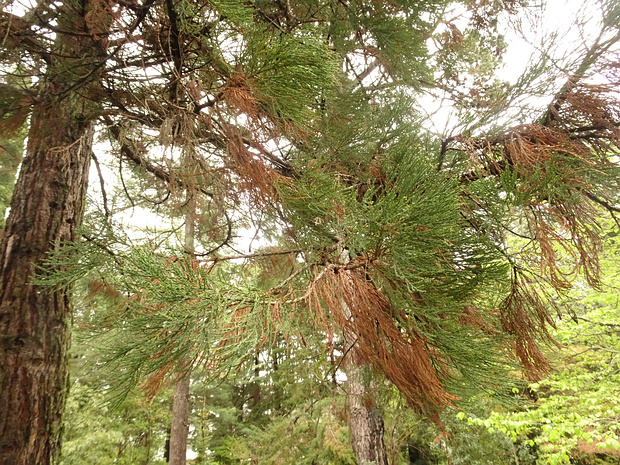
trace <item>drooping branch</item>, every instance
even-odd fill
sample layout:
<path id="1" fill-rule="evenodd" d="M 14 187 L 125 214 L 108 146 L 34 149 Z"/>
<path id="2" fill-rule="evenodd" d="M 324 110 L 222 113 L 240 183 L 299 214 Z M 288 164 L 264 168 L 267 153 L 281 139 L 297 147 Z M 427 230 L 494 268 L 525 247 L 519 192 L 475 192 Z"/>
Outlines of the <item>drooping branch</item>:
<path id="1" fill-rule="evenodd" d="M 105 122 L 108 124 L 108 128 L 115 140 L 120 144 L 120 154 L 137 166 L 152 174 L 157 178 L 163 181 L 170 186 L 174 185 L 181 188 L 185 187 L 180 179 L 173 177 L 169 171 L 152 163 L 136 151 L 135 146 L 127 137 L 123 136 L 119 125 L 115 123 L 108 117 L 104 117 Z M 202 187 L 198 187 L 198 191 L 213 199 L 214 194 Z"/>
<path id="2" fill-rule="evenodd" d="M 15 48 L 19 50 L 23 50 L 33 55 L 42 59 L 49 64 L 51 60 L 51 56 L 49 44 L 44 43 L 45 38 L 39 34 L 35 33 L 32 29 L 35 25 L 26 21 L 20 17 L 2 10 L 0 13 L 0 36 L 3 46 L 9 40 Z"/>

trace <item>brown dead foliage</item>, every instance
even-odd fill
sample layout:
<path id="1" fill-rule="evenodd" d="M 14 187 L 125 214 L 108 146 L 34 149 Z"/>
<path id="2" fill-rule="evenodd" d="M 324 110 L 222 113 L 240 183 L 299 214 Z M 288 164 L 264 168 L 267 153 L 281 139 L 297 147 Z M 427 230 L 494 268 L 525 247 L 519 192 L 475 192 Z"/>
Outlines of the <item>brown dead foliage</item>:
<path id="1" fill-rule="evenodd" d="M 520 207 L 527 218 L 531 235 L 535 238 L 540 253 L 538 264 L 543 275 L 556 290 L 563 291 L 571 287 L 571 283 L 581 271 L 590 285 L 597 287 L 600 283 L 599 255 L 601 246 L 595 219 L 596 207 L 602 206 L 615 215 L 615 208 L 605 199 L 604 192 L 593 193 L 592 176 L 598 176 L 604 181 L 608 171 L 616 165 L 608 158 L 620 148 L 620 107 L 617 93 L 612 85 L 596 85 L 569 81 L 563 93 L 559 95 L 539 123 L 517 126 L 494 138 L 468 138 L 461 136 L 454 138 L 457 148 L 467 153 L 471 171 L 461 174 L 461 181 L 465 183 L 510 171 L 516 175 Z M 560 255 L 570 258 L 561 264 Z"/>
<path id="2" fill-rule="evenodd" d="M 117 3 L 109 0 L 95 0 L 90 3 L 88 11 L 84 18 L 86 28 L 92 36 L 93 40 L 100 42 L 103 49 L 107 49 L 110 26 L 114 20 L 118 20 L 121 14 Z"/>
<path id="3" fill-rule="evenodd" d="M 594 222 L 593 208 L 587 203 L 564 202 L 558 199 L 553 206 L 543 205 L 532 207 L 526 211 L 531 230 L 539 247 L 539 267 L 542 274 L 547 278 L 549 283 L 558 291 L 564 291 L 570 289 L 575 278 L 582 272 L 590 286 L 597 288 L 601 282 L 599 257 L 602 246 L 600 238 L 593 226 Z"/>
<path id="4" fill-rule="evenodd" d="M 228 168 L 238 177 L 237 182 L 237 189 L 248 194 L 252 205 L 263 205 L 275 198 L 276 194 L 275 186 L 277 182 L 286 182 L 286 178 L 279 173 L 274 169 L 267 165 L 261 154 L 250 150 L 245 143 L 241 131 L 233 126 L 227 126 L 227 145 L 226 149 L 229 156 L 229 161 Z"/>
<path id="5" fill-rule="evenodd" d="M 138 390 L 142 392 L 147 400 L 152 400 L 163 387 L 173 385 L 176 381 L 170 380 L 170 373 L 176 371 L 172 362 L 161 367 L 156 371 L 148 375 L 139 386 Z M 158 356 L 162 356 L 164 354 L 155 354 Z"/>
<path id="6" fill-rule="evenodd" d="M 222 94 L 225 102 L 232 108 L 236 109 L 239 114 L 246 115 L 250 122 L 260 127 L 263 124 L 261 120 L 264 115 L 259 106 L 256 98 L 249 84 L 247 76 L 239 72 L 235 72 L 228 76 L 225 85 L 222 90 Z"/>
<path id="7" fill-rule="evenodd" d="M 320 303 L 324 303 L 329 310 L 336 326 L 344 332 L 345 340 L 354 346 L 354 350 L 350 350 L 348 356 L 354 357 L 353 363 L 368 365 L 381 372 L 404 394 L 410 404 L 419 410 L 434 416 L 437 410 L 443 406 L 451 404 L 457 399 L 444 390 L 444 381 L 439 369 L 443 364 L 441 357 L 414 325 L 405 323 L 398 326 L 393 316 L 390 302 L 365 277 L 359 269 L 329 267 L 322 272 L 320 278 L 313 281 L 313 288 L 307 299 L 313 311 L 323 314 Z M 321 320 L 326 321 L 324 315 Z"/>
<path id="8" fill-rule="evenodd" d="M 540 348 L 539 340 L 553 345 L 554 342 L 547 329 L 549 325 L 554 327 L 554 322 L 549 307 L 553 308 L 553 301 L 542 298 L 537 288 L 538 284 L 532 279 L 515 270 L 513 274 L 511 289 L 509 294 L 500 305 L 500 321 L 502 330 L 513 337 L 513 350 L 526 370 L 528 377 L 533 380 L 539 379 L 550 370 L 550 364 Z"/>

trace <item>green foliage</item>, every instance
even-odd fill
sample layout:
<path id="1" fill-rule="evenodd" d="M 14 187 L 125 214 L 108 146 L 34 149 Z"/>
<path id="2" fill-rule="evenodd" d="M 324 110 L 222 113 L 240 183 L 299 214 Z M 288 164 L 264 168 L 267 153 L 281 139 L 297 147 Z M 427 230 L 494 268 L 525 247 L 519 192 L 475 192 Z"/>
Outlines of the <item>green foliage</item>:
<path id="1" fill-rule="evenodd" d="M 114 383 L 121 399 L 145 377 L 150 377 L 155 391 L 166 375 L 176 368 L 182 371 L 196 363 L 209 364 L 214 377 L 235 367 L 268 335 L 273 333 L 274 322 L 270 309 L 270 297 L 247 280 L 238 283 L 233 270 L 217 269 L 211 272 L 182 254 L 164 256 L 153 252 L 146 247 L 138 247 L 130 250 L 126 255 L 116 254 L 108 269 L 96 280 L 92 274 L 89 285 L 105 307 L 98 310 L 90 322 L 92 332 L 98 335 L 98 342 L 103 357 L 119 374 Z"/>
<path id="2" fill-rule="evenodd" d="M 193 409 L 193 422 L 196 428 L 191 447 L 198 452 L 203 463 L 234 464 L 247 460 L 253 460 L 263 464 L 299 463 L 349 464 L 353 461 L 344 407 L 344 397 L 334 382 L 322 379 L 324 366 L 319 365 L 321 346 L 311 339 L 305 339 L 306 345 L 280 339 L 254 353 L 254 357 L 236 369 L 234 375 L 214 381 L 208 371 L 193 373 L 192 391 L 195 401 Z"/>
<path id="3" fill-rule="evenodd" d="M 126 399 L 117 409 L 111 410 L 107 404 L 101 389 L 88 386 L 77 381 L 72 384 L 67 402 L 61 465 L 83 465 L 95 463 L 104 465 L 111 464 L 157 464 L 166 462 L 158 454 L 165 440 L 165 430 L 161 415 L 168 416 L 168 408 L 160 412 L 160 418 L 156 418 L 155 412 L 159 400 L 151 404 L 137 396 Z"/>
<path id="4" fill-rule="evenodd" d="M 65 413 L 62 454 L 60 464 L 65 465 L 85 465 L 95 463 L 103 465 L 114 464 L 137 465 L 137 464 L 152 465 L 165 463 L 161 454 L 168 429 L 170 404 L 166 399 L 168 395 L 167 389 L 150 402 L 138 393 L 133 393 L 115 408 L 111 408 L 106 394 L 114 375 L 107 379 L 100 370 L 94 369 L 99 362 L 93 347 L 87 341 L 79 337 L 74 340 L 72 348 L 71 380 Z M 83 325 L 83 318 L 78 316 L 78 324 Z"/>
<path id="5" fill-rule="evenodd" d="M 618 366 L 618 355 L 620 348 L 618 333 L 620 317 L 616 288 L 604 292 L 596 292 L 580 288 L 574 292 L 579 296 L 577 302 L 566 302 L 573 319 L 558 323 L 554 336 L 565 348 L 554 355 L 557 368 L 549 377 L 528 387 L 526 391 L 531 399 L 524 402 L 520 411 L 494 411 L 488 417 L 462 414 L 458 416 L 469 424 L 505 433 L 515 444 L 527 444 L 537 455 L 537 464 L 552 464 L 573 463 L 581 458 L 588 460 L 596 454 L 602 457 L 607 456 L 609 461 L 600 463 L 615 463 L 620 447 L 617 438 L 620 431 L 620 401 L 618 397 L 618 386 L 620 382 L 620 370 Z M 605 267 L 613 283 L 618 275 L 617 246 L 610 240 L 607 246 L 607 257 Z"/>
<path id="6" fill-rule="evenodd" d="M 369 261 L 365 272 L 388 299 L 401 329 L 421 332 L 440 354 L 433 365 L 452 392 L 467 398 L 466 390 L 473 385 L 494 390 L 502 389 L 485 381 L 506 379 L 506 361 L 495 358 L 502 352 L 495 344 L 504 342 L 502 337 L 491 338 L 488 329 L 497 325 L 496 314 L 480 310 L 499 304 L 491 295 L 506 292 L 509 277 L 508 268 L 496 245 L 463 218 L 462 212 L 466 205 L 463 185 L 447 173 L 437 171 L 432 160 L 428 159 L 428 147 L 408 122 L 394 122 L 389 109 L 378 109 L 370 115 L 372 125 L 361 124 L 356 115 L 374 108 L 364 105 L 356 108 L 354 98 L 348 102 L 343 99 L 341 111 L 351 114 L 350 124 L 335 125 L 325 149 L 318 141 L 309 165 L 295 184 L 281 186 L 280 193 L 286 217 L 295 227 L 297 243 L 305 250 L 317 250 L 316 263 L 337 263 L 339 259 L 335 244 L 340 243 L 348 249 L 350 256 Z M 463 314 L 469 304 L 479 319 L 475 324 L 463 324 Z M 368 164 L 358 177 L 354 162 Z"/>
<path id="7" fill-rule="evenodd" d="M 248 86 L 262 111 L 269 115 L 277 115 L 277 119 L 283 122 L 284 128 L 287 121 L 309 130 L 308 124 L 314 115 L 312 102 L 319 97 L 320 93 L 328 93 L 337 85 L 338 63 L 334 55 L 320 38 L 307 34 L 291 35 L 287 34 L 269 35 L 265 27 L 246 31 L 247 42 L 242 51 L 239 62 Z"/>

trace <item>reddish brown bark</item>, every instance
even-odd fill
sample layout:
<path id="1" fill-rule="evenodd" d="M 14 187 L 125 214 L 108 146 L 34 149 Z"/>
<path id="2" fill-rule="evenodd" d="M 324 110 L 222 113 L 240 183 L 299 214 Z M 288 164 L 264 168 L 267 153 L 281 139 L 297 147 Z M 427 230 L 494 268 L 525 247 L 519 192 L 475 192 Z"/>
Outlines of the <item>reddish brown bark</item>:
<path id="1" fill-rule="evenodd" d="M 50 251 L 59 249 L 63 243 L 74 240 L 82 218 L 94 129 L 92 122 L 98 113 L 99 105 L 85 96 L 97 86 L 97 74 L 106 55 L 105 43 L 97 38 L 107 30 L 111 22 L 110 10 L 103 8 L 98 0 L 67 0 L 56 4 L 57 39 L 43 57 L 46 63 L 45 76 L 38 83 L 38 95 L 31 115 L 27 149 L 13 194 L 10 213 L 0 247 L 0 463 L 4 465 L 46 465 L 55 463 L 59 456 L 63 412 L 67 387 L 67 353 L 70 341 L 71 309 L 69 291 L 32 285 L 32 280 Z"/>
<path id="2" fill-rule="evenodd" d="M 375 406 L 372 391 L 372 384 L 365 380 L 362 371 L 362 367 L 349 363 L 346 368 L 347 378 L 349 421 L 353 449 L 358 465 L 388 465 L 387 455 L 384 443 L 384 428 L 383 413 Z"/>
<path id="3" fill-rule="evenodd" d="M 36 107 L 32 117 L 27 151 L 13 195 L 10 211 L 0 249 L 0 461 L 3 465 L 23 464 L 45 465 L 53 462 L 58 455 L 67 380 L 67 351 L 69 344 L 70 304 L 67 292 L 30 285 L 32 278 L 50 250 L 57 249 L 65 241 L 75 240 L 76 226 L 80 224 L 87 181 L 92 139 L 92 125 L 77 121 L 73 110 L 66 101 Z"/>

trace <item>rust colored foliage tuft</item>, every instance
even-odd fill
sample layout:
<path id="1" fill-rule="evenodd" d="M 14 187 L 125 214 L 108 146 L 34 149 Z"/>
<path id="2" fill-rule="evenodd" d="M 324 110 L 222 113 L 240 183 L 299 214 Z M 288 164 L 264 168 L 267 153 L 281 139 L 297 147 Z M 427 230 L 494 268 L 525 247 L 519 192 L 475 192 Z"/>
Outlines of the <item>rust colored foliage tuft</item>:
<path id="1" fill-rule="evenodd" d="M 437 367 L 443 365 L 440 355 L 428 343 L 423 335 L 412 324 L 397 325 L 393 317 L 390 303 L 364 276 L 358 269 L 330 268 L 314 283 L 313 298 L 307 299 L 314 308 L 320 302 L 324 302 L 329 309 L 336 326 L 343 330 L 346 340 L 356 348 L 350 352 L 355 358 L 354 363 L 368 365 L 381 372 L 399 388 L 413 407 L 432 416 L 443 406 L 451 404 L 457 399 L 444 390 L 444 383 Z"/>
<path id="2" fill-rule="evenodd" d="M 253 92 L 248 82 L 248 78 L 243 73 L 235 72 L 226 78 L 226 84 L 222 91 L 224 99 L 228 105 L 247 117 L 253 125 L 262 126 L 260 118 L 264 116 L 260 108 Z"/>
<path id="3" fill-rule="evenodd" d="M 101 42 L 102 48 L 106 49 L 108 45 L 108 40 L 109 32 L 112 21 L 120 19 L 121 13 L 116 3 L 109 0 L 96 0 L 91 2 L 90 9 L 84 17 L 86 28 L 92 36 L 95 41 Z"/>
<path id="4" fill-rule="evenodd" d="M 537 342 L 541 335 L 546 342 L 550 344 L 554 342 L 547 329 L 548 325 L 555 326 L 548 308 L 549 302 L 543 300 L 535 288 L 537 284 L 517 271 L 514 271 L 510 293 L 504 300 L 500 307 L 500 319 L 502 330 L 513 337 L 513 349 L 525 369 L 529 378 L 533 380 L 538 379 L 550 370 L 549 362 L 541 350 Z"/>
<path id="5" fill-rule="evenodd" d="M 239 190 L 245 192 L 249 195 L 251 202 L 255 205 L 263 205 L 267 203 L 276 196 L 275 186 L 276 182 L 286 182 L 286 179 L 274 169 L 267 165 L 260 153 L 252 151 L 245 145 L 240 129 L 229 125 L 227 132 L 227 152 L 230 158 L 229 168 L 238 178 L 237 182 Z"/>

